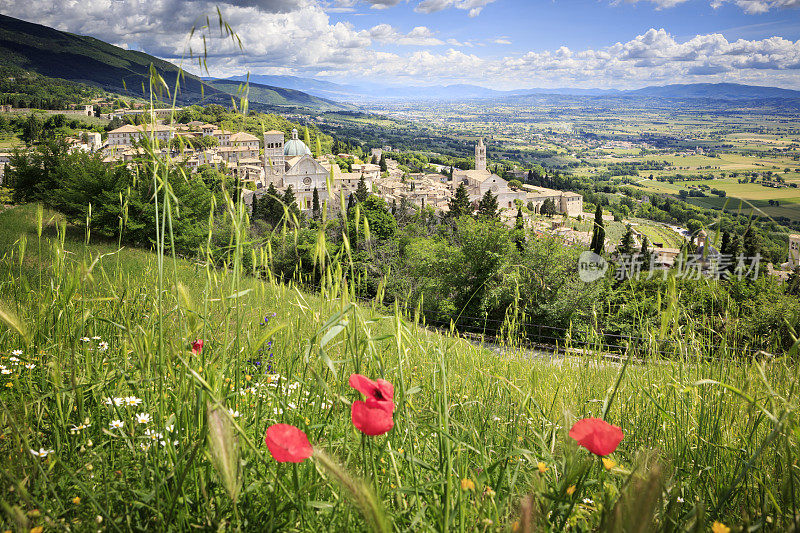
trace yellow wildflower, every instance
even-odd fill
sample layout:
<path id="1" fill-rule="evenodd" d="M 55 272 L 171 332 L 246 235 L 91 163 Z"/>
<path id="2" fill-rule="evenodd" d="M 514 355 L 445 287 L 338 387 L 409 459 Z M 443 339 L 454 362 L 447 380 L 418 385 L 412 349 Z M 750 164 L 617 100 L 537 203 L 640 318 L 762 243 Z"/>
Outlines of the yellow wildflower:
<path id="1" fill-rule="evenodd" d="M 617 466 L 617 464 L 614 460 L 604 457 L 603 456 L 602 461 L 605 468 L 605 469 L 610 470 L 616 466 Z"/>
<path id="2" fill-rule="evenodd" d="M 245 380 L 249 382 L 250 380 L 251 382 L 252 377 L 251 375 L 245 375 Z"/>
<path id="3" fill-rule="evenodd" d="M 572 485 L 568 487 L 566 491 L 567 495 L 572 496 L 574 493 L 576 489 L 576 485 Z"/>
<path id="4" fill-rule="evenodd" d="M 520 531 L 520 523 L 517 519 L 512 525 L 512 531 L 515 533 L 519 531 Z"/>
<path id="5" fill-rule="evenodd" d="M 466 478 L 461 480 L 461 487 L 463 491 L 471 490 L 473 491 L 475 490 L 475 486 L 474 482 L 470 479 Z"/>
<path id="6" fill-rule="evenodd" d="M 37 526 L 30 529 L 30 533 L 42 533 L 43 531 L 43 526 Z"/>
<path id="7" fill-rule="evenodd" d="M 720 522 L 716 521 L 713 524 L 711 529 L 713 533 L 730 533 L 731 528 Z"/>
<path id="8" fill-rule="evenodd" d="M 80 504 L 81 500 L 82 499 L 78 496 L 77 496 L 72 499 L 73 504 L 78 505 Z"/>
<path id="9" fill-rule="evenodd" d="M 537 466 L 540 473 L 540 474 L 544 474 L 547 470 L 547 467 L 545 463 L 543 462 L 539 462 Z"/>

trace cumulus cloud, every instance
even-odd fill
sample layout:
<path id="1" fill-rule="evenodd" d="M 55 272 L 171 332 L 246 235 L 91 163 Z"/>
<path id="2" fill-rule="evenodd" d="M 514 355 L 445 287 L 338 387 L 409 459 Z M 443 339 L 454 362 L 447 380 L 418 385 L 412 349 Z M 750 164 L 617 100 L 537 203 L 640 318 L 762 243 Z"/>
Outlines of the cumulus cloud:
<path id="1" fill-rule="evenodd" d="M 369 36 L 376 41 L 383 43 L 390 43 L 400 45 L 423 46 L 436 46 L 445 44 L 444 42 L 435 37 L 434 33 L 428 28 L 424 26 L 420 26 L 413 28 L 409 33 L 404 34 L 388 24 L 380 24 L 368 30 Z"/>
<path id="2" fill-rule="evenodd" d="M 468 17 L 474 17 L 478 16 L 484 7 L 497 0 L 422 0 L 414 10 L 421 13 L 431 13 L 440 11 L 452 7 L 462 10 L 468 11 Z"/>
<path id="3" fill-rule="evenodd" d="M 500 37 L 493 40 L 493 43 L 497 44 L 506 45 L 510 45 L 513 43 L 506 37 Z"/>
<path id="4" fill-rule="evenodd" d="M 729 81 L 798 87 L 800 68 L 800 43 L 777 36 L 759 40 L 727 40 L 723 35 L 714 33 L 695 36 L 687 40 L 679 40 L 664 29 L 651 29 L 631 39 L 596 48 L 573 49 L 566 46 L 536 52 L 497 54 L 497 48 L 486 48 L 487 52 L 477 53 L 487 41 L 462 41 L 441 37 L 424 25 L 405 32 L 387 23 L 361 29 L 348 22 L 333 22 L 318 0 L 292 0 L 292 10 L 281 0 L 239 0 L 221 6 L 224 17 L 241 37 L 242 51 L 230 40 L 214 39 L 208 40 L 208 67 L 213 76 L 278 73 L 305 76 L 327 76 L 340 81 L 363 80 L 367 81 L 429 83 L 474 82 L 503 86 L 638 86 L 644 84 L 702 81 Z M 193 0 L 191 10 L 180 0 L 85 0 L 81 2 L 44 0 L 4 0 L 3 13 L 78 34 L 90 35 L 109 42 L 178 62 L 186 51 L 187 32 L 203 13 L 215 14 L 215 0 Z M 197 34 L 190 44 L 196 53 L 204 48 Z M 396 45 L 422 48 L 399 51 Z M 380 45 L 394 45 L 392 51 L 384 51 Z M 462 9 L 474 9 L 475 3 L 464 4 Z M 459 9 L 459 0 L 449 6 Z M 213 23 L 209 35 L 217 33 Z M 508 39 L 498 36 L 496 44 Z"/>

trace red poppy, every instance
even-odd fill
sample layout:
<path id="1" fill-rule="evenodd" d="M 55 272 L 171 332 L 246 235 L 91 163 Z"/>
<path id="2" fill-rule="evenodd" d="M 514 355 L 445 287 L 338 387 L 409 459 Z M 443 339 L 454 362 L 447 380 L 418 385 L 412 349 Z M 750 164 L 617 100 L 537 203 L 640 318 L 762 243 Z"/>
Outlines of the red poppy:
<path id="1" fill-rule="evenodd" d="M 366 401 L 354 401 L 351 408 L 351 416 L 352 422 L 357 429 L 363 433 L 370 436 L 382 435 L 393 429 L 393 417 L 394 403 L 390 401 L 379 401 L 372 398 L 367 398 Z"/>
<path id="2" fill-rule="evenodd" d="M 368 398 L 372 398 L 378 401 L 393 400 L 393 385 L 389 382 L 380 378 L 374 381 L 360 374 L 351 374 L 349 381 L 350 386 L 364 394 Z"/>
<path id="3" fill-rule="evenodd" d="M 269 427 L 266 432 L 265 438 L 265 442 L 271 454 L 276 461 L 281 462 L 288 462 L 299 463 L 310 457 L 313 453 L 313 449 L 309 442 L 305 433 L 298 428 L 294 426 L 286 424 L 276 424 Z"/>
<path id="4" fill-rule="evenodd" d="M 603 420 L 596 418 L 586 418 L 575 423 L 569 432 L 569 436 L 576 440 L 578 444 L 598 456 L 605 456 L 614 452 L 624 436 L 621 428 L 608 423 Z"/>
<path id="5" fill-rule="evenodd" d="M 201 339 L 197 339 L 191 343 L 191 350 L 194 355 L 199 355 L 202 351 L 204 345 L 204 341 Z"/>

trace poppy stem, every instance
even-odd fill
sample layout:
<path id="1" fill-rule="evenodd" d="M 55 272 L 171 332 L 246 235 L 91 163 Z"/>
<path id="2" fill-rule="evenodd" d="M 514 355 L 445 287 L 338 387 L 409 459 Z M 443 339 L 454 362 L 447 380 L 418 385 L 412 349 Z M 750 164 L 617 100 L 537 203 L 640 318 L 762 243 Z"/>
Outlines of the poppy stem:
<path id="1" fill-rule="evenodd" d="M 580 498 L 581 493 L 584 482 L 587 477 L 589 472 L 591 469 L 591 463 L 588 468 L 585 467 L 576 485 L 576 489 L 573 496 L 570 506 L 563 518 L 562 522 L 558 528 L 558 531 L 563 531 L 564 528 L 577 502 Z"/>

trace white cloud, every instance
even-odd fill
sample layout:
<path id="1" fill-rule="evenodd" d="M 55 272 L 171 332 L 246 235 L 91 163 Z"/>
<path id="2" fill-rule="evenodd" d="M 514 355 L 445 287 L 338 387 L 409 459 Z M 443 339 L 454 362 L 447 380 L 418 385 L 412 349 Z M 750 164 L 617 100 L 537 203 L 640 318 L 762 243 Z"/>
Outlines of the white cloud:
<path id="1" fill-rule="evenodd" d="M 445 44 L 444 42 L 435 37 L 434 33 L 428 28 L 424 26 L 420 26 L 413 28 L 408 34 L 403 34 L 389 24 L 380 24 L 368 30 L 369 36 L 376 41 L 389 44 L 419 46 L 436 46 Z"/>
<path id="2" fill-rule="evenodd" d="M 452 7 L 462 10 L 468 11 L 468 17 L 474 17 L 478 16 L 484 7 L 497 0 L 422 0 L 415 9 L 415 11 L 428 14 L 446 9 Z"/>
<path id="3" fill-rule="evenodd" d="M 386 83 L 450 83 L 455 82 L 490 83 L 496 87 L 545 86 L 619 86 L 700 81 L 732 81 L 741 83 L 774 84 L 797 88 L 800 83 L 800 43 L 777 36 L 759 40 L 728 40 L 721 34 L 704 34 L 680 41 L 663 29 L 651 29 L 629 40 L 598 48 L 572 49 L 568 47 L 517 54 L 497 55 L 497 47 L 480 48 L 489 41 L 445 39 L 426 26 L 419 26 L 406 33 L 387 23 L 361 29 L 347 22 L 333 22 L 318 0 L 292 0 L 293 9 L 287 11 L 288 2 L 277 0 L 239 0 L 236 5 L 222 4 L 222 14 L 242 39 L 243 51 L 230 42 L 212 38 L 208 44 L 208 65 L 212 75 L 225 76 L 250 73 L 282 73 L 303 76 L 326 76 L 343 81 L 362 80 Z M 78 2 L 71 0 L 3 0 L 3 13 L 79 34 L 90 35 L 118 45 L 177 61 L 185 52 L 187 32 L 203 13 L 215 13 L 214 0 L 193 0 L 191 10 L 180 0 L 85 0 Z M 381 51 L 380 44 L 422 47 L 402 52 Z M 203 48 L 197 35 L 191 45 L 196 54 Z M 496 37 L 495 44 L 508 39 L 504 36 Z M 209 35 L 218 33 L 213 23 Z"/>
<path id="4" fill-rule="evenodd" d="M 510 45 L 513 43 L 506 37 L 500 37 L 493 40 L 493 43 L 497 44 L 506 45 Z"/>

